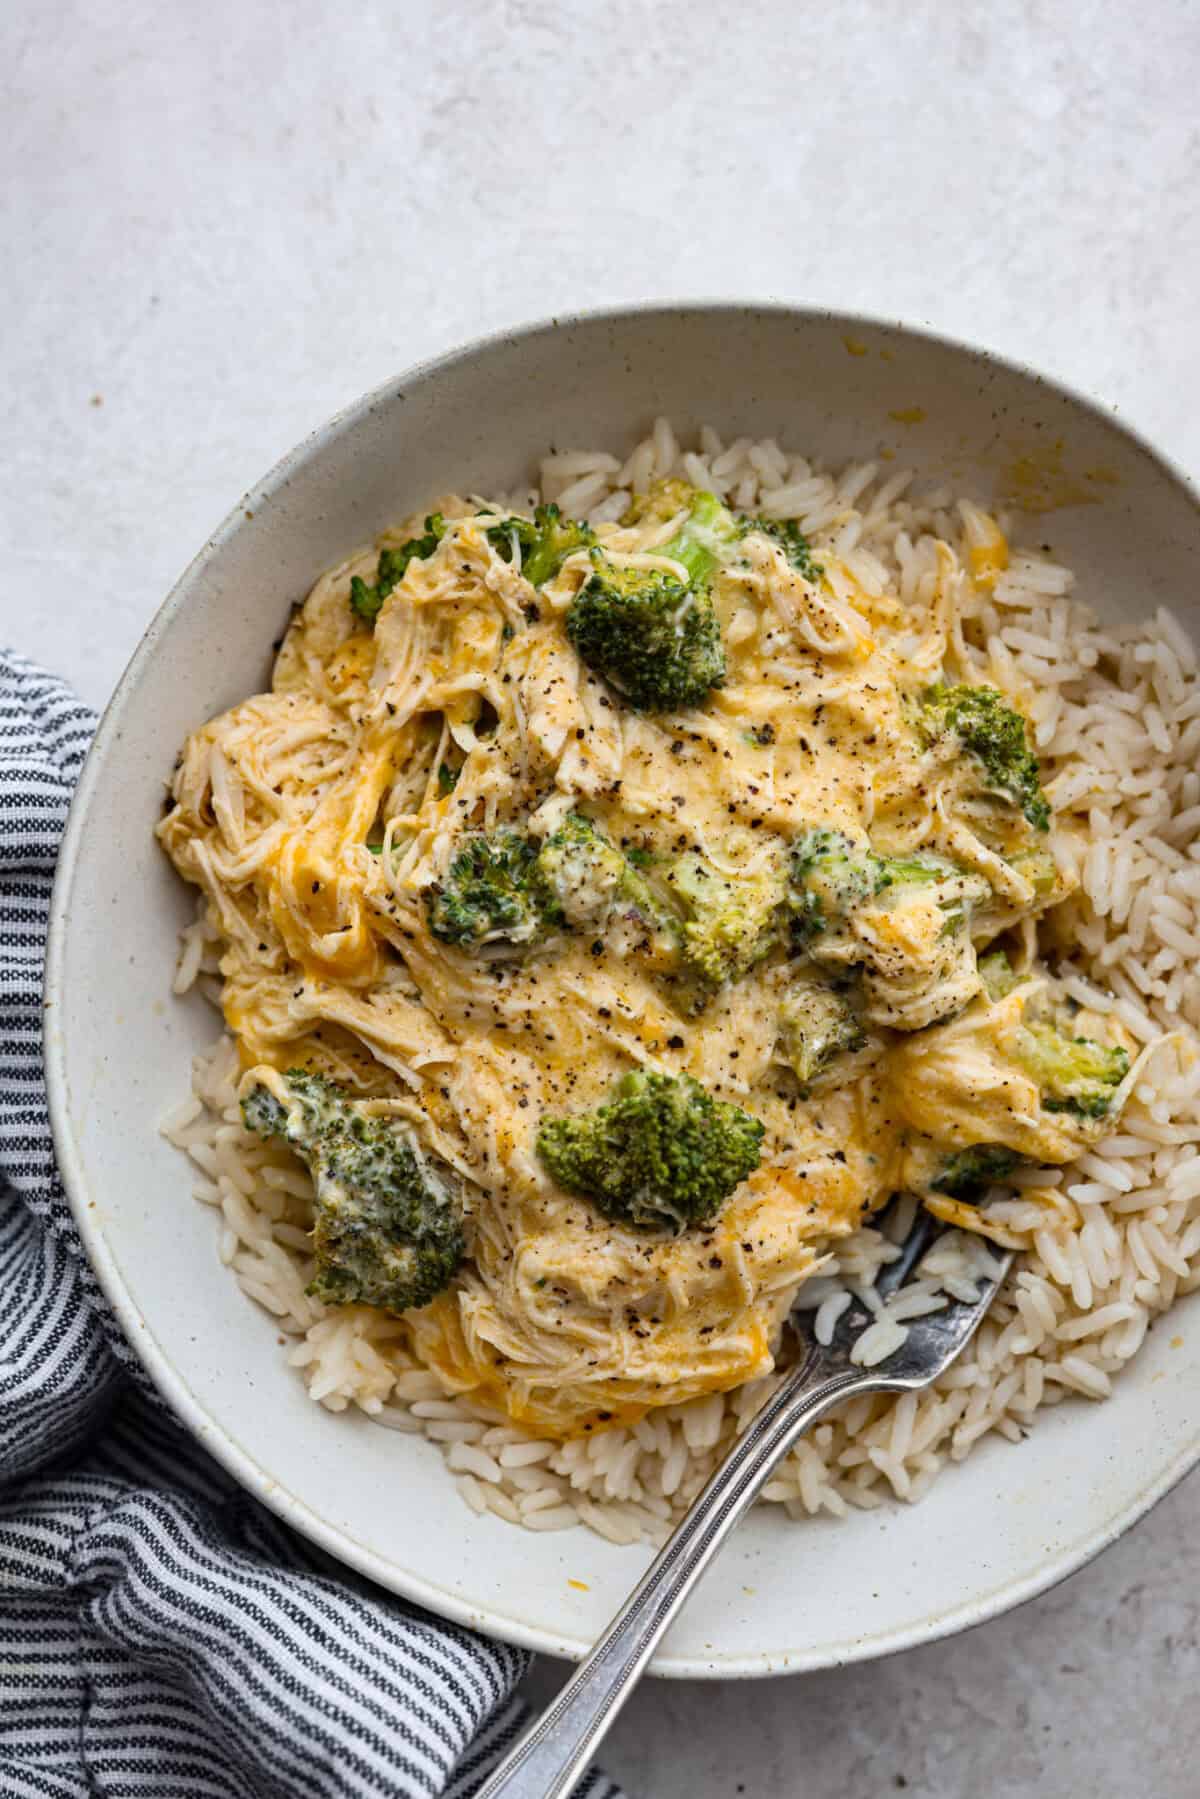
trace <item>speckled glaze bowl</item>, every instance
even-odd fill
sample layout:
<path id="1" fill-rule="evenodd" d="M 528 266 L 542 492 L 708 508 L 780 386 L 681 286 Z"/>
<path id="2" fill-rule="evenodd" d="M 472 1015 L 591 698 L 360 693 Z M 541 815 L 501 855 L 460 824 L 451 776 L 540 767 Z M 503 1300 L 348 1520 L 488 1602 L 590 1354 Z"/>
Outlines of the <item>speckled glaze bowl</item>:
<path id="1" fill-rule="evenodd" d="M 1188 604 L 1200 558 L 1200 503 L 1183 476 L 1103 409 L 1026 370 L 902 325 L 787 307 L 698 303 L 562 319 L 497 336 L 411 370 L 342 412 L 280 463 L 237 507 L 192 563 L 149 628 L 102 721 L 71 812 L 55 890 L 48 969 L 47 1062 L 54 1130 L 63 1175 L 95 1271 L 158 1388 L 191 1430 L 248 1490 L 339 1559 L 436 1612 L 548 1653 L 578 1657 L 648 1562 L 646 1548 L 617 1548 L 584 1531 L 531 1535 L 466 1508 L 433 1445 L 313 1406 L 279 1350 L 272 1321 L 245 1298 L 218 1260 L 214 1216 L 191 1200 L 189 1167 L 157 1134 L 156 1121 L 187 1091 L 190 1055 L 217 1034 L 205 1003 L 169 997 L 178 933 L 193 904 L 152 839 L 167 776 L 185 733 L 267 682 L 273 640 L 318 573 L 435 493 L 516 487 L 549 446 L 621 446 L 663 412 L 685 433 L 710 420 L 724 434 L 772 435 L 832 460 L 892 455 L 984 498 L 998 491 L 1051 516 L 1033 528 L 1080 572 L 1085 593 L 1114 616 Z M 1124 1531 L 1200 1458 L 1200 1306 L 1185 1300 L 1100 1405 L 1073 1401 L 1041 1416 L 1023 1446 L 984 1443 L 963 1467 L 948 1471 L 922 1504 L 794 1525 L 775 1507 L 761 1507 L 723 1555 L 656 1658 L 658 1672 L 682 1676 L 755 1676 L 835 1665 L 927 1641 L 996 1615 L 1061 1579 Z"/>

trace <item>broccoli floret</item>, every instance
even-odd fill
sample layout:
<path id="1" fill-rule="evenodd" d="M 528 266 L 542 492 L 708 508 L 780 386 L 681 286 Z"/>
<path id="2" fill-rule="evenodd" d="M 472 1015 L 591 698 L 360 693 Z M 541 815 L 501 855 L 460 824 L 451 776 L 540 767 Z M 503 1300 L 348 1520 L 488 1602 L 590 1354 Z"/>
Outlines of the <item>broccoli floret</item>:
<path id="1" fill-rule="evenodd" d="M 681 487 L 691 502 L 685 522 L 670 540 L 654 552 L 682 564 L 688 573 L 686 582 L 663 570 L 617 567 L 599 550 L 593 551 L 594 570 L 574 598 L 565 618 L 568 634 L 583 660 L 641 711 L 683 710 L 700 704 L 712 688 L 723 684 L 726 666 L 720 627 L 709 593 L 712 577 L 743 532 L 742 525 L 713 494 Z"/>
<path id="2" fill-rule="evenodd" d="M 746 876 L 726 876 L 697 852 L 689 852 L 676 859 L 664 873 L 665 884 L 684 914 L 682 950 L 686 967 L 711 988 L 739 978 L 767 954 L 778 939 L 778 927 L 786 894 L 786 881 L 778 864 Z"/>
<path id="3" fill-rule="evenodd" d="M 962 684 L 951 686 L 942 683 L 928 689 L 921 697 L 917 726 L 925 745 L 953 736 L 978 761 L 984 777 L 984 789 L 1021 811 L 1031 826 L 1043 832 L 1049 829 L 1050 809 L 1041 787 L 1039 761 L 1029 745 L 1026 721 L 995 688 Z"/>
<path id="4" fill-rule="evenodd" d="M 518 945 L 531 942 L 539 933 L 543 922 L 532 871 L 537 851 L 527 838 L 511 828 L 502 827 L 489 835 L 481 833 L 467 836 L 451 861 L 444 880 L 425 894 L 430 932 L 442 941 L 472 948 L 499 941 Z"/>
<path id="5" fill-rule="evenodd" d="M 756 517 L 745 520 L 746 529 L 760 533 L 771 539 L 781 548 L 790 564 L 808 581 L 818 585 L 822 577 L 822 569 L 813 558 L 810 546 L 795 520 L 772 520 Z"/>
<path id="6" fill-rule="evenodd" d="M 604 931 L 615 953 L 647 963 L 655 974 L 673 976 L 680 962 L 681 926 L 650 886 L 640 869 L 651 860 L 644 852 L 619 850 L 584 816 L 572 813 L 545 841 L 536 858 L 534 877 L 545 913 L 552 920 L 580 930 Z"/>
<path id="7" fill-rule="evenodd" d="M 349 601 L 351 608 L 362 622 L 373 628 L 384 601 L 402 578 L 411 560 L 427 558 L 433 554 L 446 530 L 445 520 L 439 512 L 426 517 L 424 535 L 408 540 L 399 547 L 386 547 L 381 551 L 377 566 L 375 586 L 369 586 L 359 575 L 351 579 Z"/>
<path id="8" fill-rule="evenodd" d="M 563 518 L 557 505 L 547 504 L 536 507 L 532 521 L 515 515 L 487 531 L 488 540 L 504 561 L 511 562 L 514 556 L 514 538 L 520 553 L 521 573 L 535 588 L 539 588 L 556 576 L 569 555 L 596 544 L 594 532 L 586 523 Z"/>
<path id="9" fill-rule="evenodd" d="M 752 531 L 767 536 L 781 548 L 790 564 L 811 581 L 820 582 L 822 570 L 812 557 L 811 548 L 796 520 L 771 520 L 760 516 L 728 515 L 715 497 L 678 478 L 654 482 L 646 494 L 637 496 L 627 511 L 622 522 L 628 524 L 655 521 L 665 522 L 684 510 L 694 510 L 698 496 L 707 502 L 706 513 L 710 523 L 719 524 L 721 560 L 729 545 Z"/>
<path id="10" fill-rule="evenodd" d="M 814 937 L 843 923 L 854 908 L 881 892 L 888 883 L 885 862 L 866 845 L 860 845 L 840 831 L 821 826 L 808 831 L 793 845 L 791 875 L 794 942 L 800 948 Z"/>
<path id="11" fill-rule="evenodd" d="M 657 876 L 657 889 L 641 871 L 652 859 L 635 849 L 626 853 L 613 846 L 586 818 L 574 813 L 546 840 L 536 859 L 534 878 L 545 916 L 578 929 L 606 932 L 616 953 L 643 961 L 668 984 L 673 1004 L 688 1013 L 700 1010 L 718 985 L 741 976 L 776 943 L 786 890 L 782 869 L 776 866 L 751 876 L 728 877 L 694 851 L 674 859 Z"/>
<path id="12" fill-rule="evenodd" d="M 885 858 L 840 832 L 823 827 L 808 831 L 793 847 L 790 896 L 793 948 L 823 962 L 863 967 L 866 1016 L 871 1022 L 905 1030 L 920 1029 L 966 1004 L 981 989 L 969 927 L 972 910 L 990 891 L 986 882 L 933 855 Z"/>
<path id="13" fill-rule="evenodd" d="M 585 1115 L 543 1119 L 537 1138 L 537 1150 L 551 1175 L 566 1190 L 590 1198 L 607 1216 L 637 1225 L 681 1229 L 711 1221 L 731 1193 L 759 1164 L 764 1127 L 759 1120 L 736 1106 L 715 1099 L 687 1074 L 676 1077 L 642 1070 L 623 1075 L 608 1103 Z"/>
<path id="14" fill-rule="evenodd" d="M 584 662 L 607 680 L 636 709 L 648 712 L 684 710 L 701 704 L 711 689 L 723 683 L 726 667 L 719 622 L 708 597 L 661 570 L 619 569 L 601 558 L 572 602 L 565 619 L 568 635 Z"/>
<path id="15" fill-rule="evenodd" d="M 536 857 L 536 880 L 541 891 L 543 906 L 568 923 L 582 928 L 602 926 L 608 916 L 615 892 L 629 868 L 622 854 L 582 814 L 572 813 L 545 839 Z"/>
<path id="16" fill-rule="evenodd" d="M 745 532 L 744 522 L 729 511 L 714 494 L 694 488 L 689 494 L 689 506 L 686 518 L 673 537 L 656 548 L 655 553 L 675 560 L 686 568 L 693 590 L 706 588 Z"/>
<path id="17" fill-rule="evenodd" d="M 846 993 L 826 983 L 809 979 L 795 981 L 784 996 L 779 1012 L 780 1044 L 784 1057 L 806 1091 L 839 1055 L 861 1049 L 866 1040 L 860 1020 Z"/>
<path id="18" fill-rule="evenodd" d="M 536 523 L 532 520 L 519 515 L 513 515 L 486 529 L 488 542 L 504 562 L 511 564 L 516 560 L 524 567 L 525 557 L 533 547 L 538 535 Z"/>
<path id="19" fill-rule="evenodd" d="M 681 930 L 632 863 L 584 815 L 572 814 L 541 843 L 509 827 L 468 836 L 452 860 L 445 879 L 425 894 L 430 930 L 440 939 L 472 950 L 497 941 L 519 946 L 532 944 L 557 927 L 601 931 L 617 920 L 625 927 L 623 949 L 633 955 L 649 953 L 657 966 L 669 971 L 678 960 Z"/>
<path id="20" fill-rule="evenodd" d="M 398 1313 L 426 1304 L 450 1282 L 465 1254 L 461 1199 L 423 1153 L 403 1123 L 371 1115 L 364 1102 L 349 1099 L 336 1084 L 320 1076 L 295 1069 L 284 1077 L 288 1103 L 283 1104 L 266 1084 L 254 1084 L 241 1102 L 246 1129 L 285 1139 L 308 1164 L 316 1189 L 312 1238 L 317 1268 L 306 1292 L 327 1304 L 365 1304 Z"/>
<path id="21" fill-rule="evenodd" d="M 809 830 L 793 844 L 790 901 L 793 917 L 793 934 L 798 946 L 845 923 L 854 911 L 893 889 L 898 901 L 906 890 L 919 890 L 947 882 L 955 890 L 965 882 L 983 887 L 953 865 L 935 856 L 884 857 L 833 828 L 819 827 Z M 951 898 L 947 922 L 951 926 L 960 921 Z"/>
<path id="22" fill-rule="evenodd" d="M 1110 1047 L 1087 1038 L 1071 1035 L 1054 1020 L 1029 1020 L 1022 1026 L 1018 1040 L 1018 1055 L 1023 1066 L 1041 1089 L 1043 1106 L 1048 1113 L 1069 1113 L 1083 1119 L 1097 1120 L 1107 1115 L 1116 1091 L 1129 1069 L 1129 1053 L 1121 1046 Z"/>
<path id="23" fill-rule="evenodd" d="M 959 1200 L 973 1202 L 987 1189 L 1005 1179 L 1023 1160 L 1016 1152 L 1001 1144 L 979 1144 L 952 1154 L 946 1159 L 936 1177 L 930 1184 L 933 1190 Z"/>
<path id="24" fill-rule="evenodd" d="M 554 920 L 578 928 L 601 928 L 618 902 L 650 899 L 648 888 L 624 855 L 584 816 L 573 812 L 545 840 L 535 858 L 534 880 L 544 912 Z"/>
<path id="25" fill-rule="evenodd" d="M 891 889 L 925 887 L 959 873 L 941 861 L 919 857 L 885 858 L 837 830 L 819 826 L 804 833 L 793 845 L 791 873 L 792 930 L 794 942 L 799 948 L 821 934 L 841 926 L 856 909 Z"/>

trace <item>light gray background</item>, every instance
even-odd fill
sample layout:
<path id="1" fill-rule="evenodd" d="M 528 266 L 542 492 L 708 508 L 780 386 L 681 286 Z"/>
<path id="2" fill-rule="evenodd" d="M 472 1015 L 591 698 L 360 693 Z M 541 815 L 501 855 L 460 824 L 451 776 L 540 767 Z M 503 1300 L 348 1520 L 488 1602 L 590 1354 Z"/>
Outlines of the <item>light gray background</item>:
<path id="1" fill-rule="evenodd" d="M 209 530 L 275 458 L 343 403 L 412 362 L 479 332 L 575 306 L 634 299 L 741 294 L 859 307 L 934 325 L 1043 366 L 1108 399 L 1194 473 L 1200 472 L 1200 10 L 1189 0 L 1097 5 L 1094 0 L 827 0 L 822 7 L 768 0 L 513 0 L 324 5 L 308 0 L 9 0 L 0 19 L 0 442 L 0 637 L 58 669 L 102 705 L 155 606 Z M 646 1685 L 614 1730 L 606 1760 L 634 1794 L 660 1799 L 853 1799 L 869 1794 L 1189 1799 L 1200 1790 L 1199 1485 L 1190 1482 L 1094 1567 L 1023 1611 L 964 1637 L 871 1667 L 751 1685 Z M 529 1683 L 544 1699 L 560 1675 L 548 1664 Z"/>

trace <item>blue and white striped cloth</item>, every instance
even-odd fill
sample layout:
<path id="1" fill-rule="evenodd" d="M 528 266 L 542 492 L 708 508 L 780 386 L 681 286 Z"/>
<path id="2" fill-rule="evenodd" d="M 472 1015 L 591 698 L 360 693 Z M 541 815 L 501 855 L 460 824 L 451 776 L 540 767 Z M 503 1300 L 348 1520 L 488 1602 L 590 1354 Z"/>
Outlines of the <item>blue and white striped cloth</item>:
<path id="1" fill-rule="evenodd" d="M 95 721 L 65 686 L 22 659 L 0 651 L 0 1741 L 2 1799 L 331 1799 L 354 1795 L 471 1795 L 524 1720 L 514 1689 L 526 1666 L 525 1654 L 433 1618 L 371 1586 L 310 1547 L 239 1489 L 178 1426 L 151 1387 L 106 1304 L 83 1254 L 55 1165 L 41 1068 L 42 974 L 51 879 L 70 797 Z M 615 1799 L 617 1788 L 594 1772 L 579 1790 L 590 1799 Z"/>

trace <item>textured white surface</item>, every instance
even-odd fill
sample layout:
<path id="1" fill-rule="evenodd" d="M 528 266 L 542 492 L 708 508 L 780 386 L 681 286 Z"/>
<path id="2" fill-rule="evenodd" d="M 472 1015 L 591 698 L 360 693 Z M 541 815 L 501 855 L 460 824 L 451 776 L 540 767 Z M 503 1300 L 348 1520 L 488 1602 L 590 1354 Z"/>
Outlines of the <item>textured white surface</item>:
<path id="1" fill-rule="evenodd" d="M 0 491 L 0 635 L 67 674 L 101 704 L 163 593 L 210 528 L 269 463 L 344 401 L 419 357 L 516 319 L 604 301 L 735 292 L 858 307 L 927 322 L 1045 366 L 1108 399 L 1195 473 L 1200 467 L 1198 334 L 1200 13 L 1173 0 L 1140 5 L 846 1 L 835 7 L 634 0 L 331 6 L 9 0 L 0 29 L 2 432 L 7 477 Z M 962 1639 L 869 1668 L 749 1687 L 648 1686 L 616 1727 L 607 1760 L 636 1794 L 847 1799 L 902 1790 L 941 1799 L 962 1795 L 1193 1795 L 1199 1743 L 1196 1483 L 1189 1483 L 1097 1565 L 1020 1613 Z"/>

